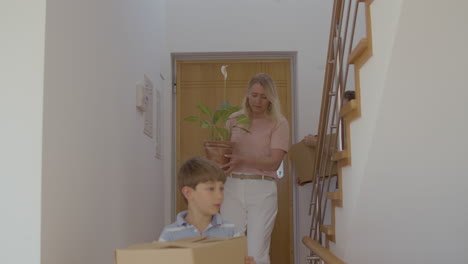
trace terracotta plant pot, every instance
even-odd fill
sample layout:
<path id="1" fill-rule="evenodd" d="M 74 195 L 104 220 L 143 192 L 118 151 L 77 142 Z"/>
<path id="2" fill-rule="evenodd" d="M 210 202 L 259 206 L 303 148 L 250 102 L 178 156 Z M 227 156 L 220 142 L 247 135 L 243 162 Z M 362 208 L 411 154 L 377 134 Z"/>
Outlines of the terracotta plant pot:
<path id="1" fill-rule="evenodd" d="M 234 142 L 228 141 L 204 141 L 205 152 L 206 154 L 207 159 L 208 159 L 217 163 L 221 165 L 223 165 L 229 162 L 229 158 L 227 158 L 223 155 L 228 154 L 232 154 L 233 146 L 234 146 Z"/>

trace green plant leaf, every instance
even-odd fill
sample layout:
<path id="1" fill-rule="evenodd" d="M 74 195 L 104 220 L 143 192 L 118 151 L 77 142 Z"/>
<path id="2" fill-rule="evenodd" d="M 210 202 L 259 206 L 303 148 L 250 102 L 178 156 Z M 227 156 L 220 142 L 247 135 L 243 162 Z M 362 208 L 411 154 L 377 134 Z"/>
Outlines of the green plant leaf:
<path id="1" fill-rule="evenodd" d="M 223 110 L 219 110 L 220 114 L 219 112 L 219 121 L 220 121 L 224 124 L 228 120 L 230 115 L 231 115 L 231 111 L 230 113 L 229 109 L 225 109 Z"/>
<path id="2" fill-rule="evenodd" d="M 206 128 L 210 126 L 211 124 L 210 125 L 209 121 L 202 119 L 200 119 L 200 123 L 202 128 Z"/>
<path id="3" fill-rule="evenodd" d="M 236 122 L 239 124 L 250 124 L 250 119 L 244 114 L 242 114 L 236 117 Z"/>
<path id="4" fill-rule="evenodd" d="M 203 113 L 209 116 L 210 118 L 212 115 L 212 113 L 207 106 L 203 105 L 202 103 L 198 103 L 197 106 L 200 110 Z"/>
<path id="5" fill-rule="evenodd" d="M 219 109 L 217 110 L 216 110 L 213 116 L 213 121 L 212 121 L 214 125 L 215 123 L 215 126 L 220 119 L 221 117 L 222 119 L 223 112 L 224 111 Z"/>
<path id="6" fill-rule="evenodd" d="M 232 113 L 239 111 L 242 107 L 240 106 L 232 106 L 230 109 L 231 112 L 232 110 Z"/>
<path id="7" fill-rule="evenodd" d="M 238 112 L 241 108 L 240 106 L 234 106 L 228 109 L 226 109 L 227 113 L 227 117 L 229 120 L 229 116 L 233 114 L 234 113 Z"/>
<path id="8" fill-rule="evenodd" d="M 218 135 L 218 137 L 217 135 L 218 140 L 226 141 L 230 140 L 229 135 L 229 131 L 225 128 L 216 127 L 216 131 Z"/>
<path id="9" fill-rule="evenodd" d="M 209 128 L 211 140 L 221 140 L 226 141 L 230 140 L 231 129 L 226 129 L 225 124 L 232 114 L 240 110 L 242 106 L 232 106 L 228 101 L 224 101 L 221 105 L 221 108 L 213 112 L 206 106 L 201 103 L 197 103 L 197 107 L 202 113 L 208 116 L 207 120 L 201 117 L 191 116 L 184 118 L 185 121 L 200 121 L 200 128 Z M 250 131 L 238 125 L 250 124 L 250 120 L 246 115 L 242 114 L 235 117 L 237 125 L 233 126 L 239 128 L 249 133 Z"/>
<path id="10" fill-rule="evenodd" d="M 201 118 L 194 116 L 190 116 L 183 119 L 186 121 L 191 121 L 191 122 L 195 121 L 199 121 Z"/>

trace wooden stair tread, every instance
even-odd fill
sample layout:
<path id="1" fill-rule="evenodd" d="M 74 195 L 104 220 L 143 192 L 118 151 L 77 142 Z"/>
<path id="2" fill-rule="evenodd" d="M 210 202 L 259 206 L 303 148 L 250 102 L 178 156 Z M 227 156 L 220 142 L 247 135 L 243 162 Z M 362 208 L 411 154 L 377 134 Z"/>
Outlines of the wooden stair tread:
<path id="1" fill-rule="evenodd" d="M 366 38 L 362 38 L 356 46 L 351 52 L 348 57 L 348 63 L 353 65 L 364 52 L 368 48 L 369 44 L 369 40 Z"/>
<path id="2" fill-rule="evenodd" d="M 335 235 L 335 231 L 334 226 L 330 225 L 322 225 L 320 228 L 320 230 L 324 233 L 329 236 L 331 236 Z"/>
<path id="3" fill-rule="evenodd" d="M 354 110 L 358 109 L 358 102 L 356 100 L 352 100 L 350 101 L 340 109 L 339 115 L 340 117 L 344 117 L 348 115 L 348 114 L 353 112 Z"/>
<path id="4" fill-rule="evenodd" d="M 341 201 L 342 199 L 341 192 L 337 191 L 335 192 L 327 192 L 327 199 L 334 201 Z"/>
<path id="5" fill-rule="evenodd" d="M 349 158 L 349 151 L 345 150 L 337 152 L 335 152 L 332 156 L 332 161 L 337 161 Z"/>
<path id="6" fill-rule="evenodd" d="M 321 231 L 327 235 L 328 236 L 333 236 L 335 235 L 335 231 L 334 226 L 330 225 L 323 225 L 320 227 L 320 231 Z"/>

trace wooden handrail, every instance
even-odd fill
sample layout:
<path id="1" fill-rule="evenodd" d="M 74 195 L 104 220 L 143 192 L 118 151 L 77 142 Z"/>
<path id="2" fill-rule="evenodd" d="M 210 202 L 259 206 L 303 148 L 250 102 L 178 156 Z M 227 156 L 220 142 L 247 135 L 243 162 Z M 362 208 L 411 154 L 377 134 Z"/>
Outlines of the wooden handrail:
<path id="1" fill-rule="evenodd" d="M 303 244 L 307 247 L 315 254 L 322 259 L 325 263 L 330 264 L 345 264 L 345 262 L 343 261 L 332 253 L 332 252 L 327 249 L 323 247 L 317 242 L 313 240 L 309 237 L 305 236 L 302 240 Z"/>

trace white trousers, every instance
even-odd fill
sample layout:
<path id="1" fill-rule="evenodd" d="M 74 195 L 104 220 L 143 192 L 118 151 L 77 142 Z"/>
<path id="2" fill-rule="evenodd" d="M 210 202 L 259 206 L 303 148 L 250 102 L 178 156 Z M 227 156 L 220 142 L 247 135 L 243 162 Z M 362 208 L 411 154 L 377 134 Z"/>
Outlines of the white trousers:
<path id="1" fill-rule="evenodd" d="M 239 228 L 241 233 L 245 233 L 247 228 L 247 236 L 248 252 L 249 256 L 253 256 L 257 264 L 270 264 L 270 259 L 269 254 L 271 235 L 274 225 L 278 207 L 277 200 L 277 186 L 275 181 L 263 180 L 256 180 L 232 178 L 228 176 L 224 188 L 224 201 L 221 208 L 221 214 L 224 219 L 233 223 Z"/>

